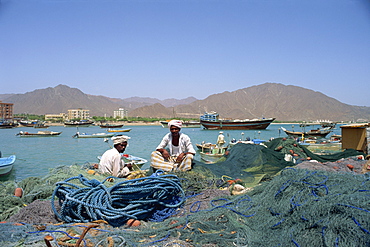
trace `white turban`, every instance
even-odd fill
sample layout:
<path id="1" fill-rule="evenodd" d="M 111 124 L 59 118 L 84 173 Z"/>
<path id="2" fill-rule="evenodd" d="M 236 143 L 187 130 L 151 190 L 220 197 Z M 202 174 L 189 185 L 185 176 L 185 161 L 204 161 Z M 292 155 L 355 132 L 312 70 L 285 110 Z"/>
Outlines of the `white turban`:
<path id="1" fill-rule="evenodd" d="M 130 137 L 123 135 L 117 135 L 119 136 L 115 136 L 111 138 L 113 141 L 114 146 L 116 144 L 118 144 L 124 142 L 128 142 L 126 141 L 130 139 Z"/>
<path id="2" fill-rule="evenodd" d="M 171 126 L 175 126 L 181 129 L 182 127 L 182 121 L 180 120 L 170 120 L 172 121 L 168 122 L 168 127 L 171 128 Z"/>

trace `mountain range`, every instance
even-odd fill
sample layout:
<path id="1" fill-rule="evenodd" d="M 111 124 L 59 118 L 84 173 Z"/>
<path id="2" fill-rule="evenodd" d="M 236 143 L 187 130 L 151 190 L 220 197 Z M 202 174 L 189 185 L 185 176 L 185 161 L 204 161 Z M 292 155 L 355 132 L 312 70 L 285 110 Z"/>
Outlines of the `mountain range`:
<path id="1" fill-rule="evenodd" d="M 7 103 L 14 103 L 14 114 L 26 113 L 39 115 L 65 113 L 70 109 L 90 109 L 90 116 L 112 116 L 115 109 L 122 108 L 127 109 L 129 116 L 136 117 L 187 118 L 197 118 L 206 111 L 217 111 L 222 118 L 233 118 L 244 119 L 248 118 L 275 117 L 277 121 L 314 121 L 320 119 L 336 121 L 370 121 L 370 107 L 348 105 L 340 102 L 319 92 L 296 86 L 277 83 L 265 83 L 263 84 L 249 87 L 230 92 L 226 91 L 222 93 L 210 95 L 202 101 L 192 97 L 181 99 L 171 99 L 161 100 L 153 98 L 135 97 L 121 99 L 85 94 L 81 90 L 61 84 L 53 88 L 39 89 L 22 94 L 0 94 L 0 100 Z"/>

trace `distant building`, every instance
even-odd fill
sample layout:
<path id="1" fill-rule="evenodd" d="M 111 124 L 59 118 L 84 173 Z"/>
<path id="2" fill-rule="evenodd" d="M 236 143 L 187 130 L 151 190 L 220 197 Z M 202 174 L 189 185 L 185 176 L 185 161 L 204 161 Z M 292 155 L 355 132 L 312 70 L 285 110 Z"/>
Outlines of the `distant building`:
<path id="1" fill-rule="evenodd" d="M 83 120 L 84 119 L 89 119 L 90 117 L 90 115 L 89 110 L 83 109 L 79 108 L 81 109 L 69 109 L 68 112 L 68 118 L 69 120 L 74 119 L 79 119 Z"/>
<path id="2" fill-rule="evenodd" d="M 113 114 L 114 118 L 121 118 L 119 119 L 127 118 L 128 114 L 128 110 L 126 110 L 123 108 L 119 108 L 119 109 L 114 111 Z"/>
<path id="3" fill-rule="evenodd" d="M 0 119 L 9 119 L 7 120 L 13 119 L 13 103 L 3 103 L 1 100 L 0 102 Z"/>
<path id="4" fill-rule="evenodd" d="M 53 120 L 63 122 L 66 120 L 67 116 L 67 114 L 65 113 L 62 113 L 58 114 L 45 114 L 45 120 L 48 121 Z"/>

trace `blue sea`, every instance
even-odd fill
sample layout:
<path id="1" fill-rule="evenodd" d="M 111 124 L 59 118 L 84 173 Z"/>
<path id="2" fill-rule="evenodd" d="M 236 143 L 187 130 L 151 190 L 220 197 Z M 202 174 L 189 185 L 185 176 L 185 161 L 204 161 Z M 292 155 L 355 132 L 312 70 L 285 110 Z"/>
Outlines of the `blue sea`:
<path id="1" fill-rule="evenodd" d="M 51 126 L 47 130 L 54 131 L 62 131 L 61 135 L 50 137 L 20 137 L 15 135 L 20 131 L 27 131 L 31 133 L 35 133 L 39 130 L 46 130 L 44 129 L 36 129 L 28 127 L 20 127 L 12 129 L 0 129 L 0 150 L 3 157 L 15 154 L 17 158 L 12 173 L 6 176 L 0 177 L 0 181 L 11 180 L 19 181 L 31 176 L 44 176 L 48 174 L 49 169 L 62 165 L 83 164 L 87 162 L 92 163 L 98 163 L 97 157 L 103 154 L 112 145 L 112 141 L 105 142 L 103 138 L 83 138 L 77 139 L 72 137 L 77 131 L 77 127 Z M 170 131 L 158 125 L 126 126 L 122 128 L 131 128 L 131 131 L 122 133 L 131 137 L 130 141 L 125 153 L 140 157 L 150 161 L 150 153 L 157 147 L 163 136 Z M 278 128 L 283 127 L 289 130 L 301 131 L 299 124 L 281 124 L 273 123 L 265 130 L 226 130 L 224 133 L 226 140 L 246 138 L 267 140 L 278 137 L 286 137 L 285 133 Z M 201 128 L 183 128 L 181 132 L 189 135 L 196 150 L 195 144 L 200 143 L 203 141 L 208 142 L 215 143 L 219 132 L 218 130 L 205 130 Z M 91 126 L 87 127 L 79 127 L 79 132 L 84 132 L 89 134 L 106 132 L 106 130 L 96 126 Z M 336 129 L 330 134 L 341 134 L 341 128 L 337 125 Z M 200 157 L 197 153 L 195 159 L 199 161 Z"/>

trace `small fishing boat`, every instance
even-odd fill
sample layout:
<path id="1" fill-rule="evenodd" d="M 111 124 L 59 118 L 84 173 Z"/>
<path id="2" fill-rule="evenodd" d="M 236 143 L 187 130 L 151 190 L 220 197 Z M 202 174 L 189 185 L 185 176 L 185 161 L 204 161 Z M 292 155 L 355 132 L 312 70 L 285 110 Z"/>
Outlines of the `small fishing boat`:
<path id="1" fill-rule="evenodd" d="M 207 112 L 200 117 L 200 123 L 204 129 L 211 130 L 253 130 L 260 129 L 262 130 L 267 128 L 275 119 L 275 118 L 248 119 L 220 119 L 217 112 Z"/>
<path id="2" fill-rule="evenodd" d="M 218 153 L 219 149 L 217 148 L 215 149 L 213 149 L 212 152 L 200 152 L 200 156 L 202 161 L 209 164 L 213 164 L 218 162 L 219 161 L 224 157 L 225 152 L 224 148 L 220 153 Z"/>
<path id="3" fill-rule="evenodd" d="M 0 176 L 6 175 L 10 173 L 13 167 L 13 165 L 16 159 L 16 156 L 14 155 L 9 155 L 11 156 L 7 157 L 0 158 Z"/>
<path id="4" fill-rule="evenodd" d="M 101 129 L 102 128 L 119 128 L 123 127 L 123 124 L 112 124 L 107 123 L 99 125 Z"/>
<path id="5" fill-rule="evenodd" d="M 18 126 L 18 123 L 14 122 L 15 121 L 5 120 L 0 120 L 0 129 L 6 129 L 13 128 Z"/>
<path id="6" fill-rule="evenodd" d="M 22 120 L 18 123 L 23 127 L 33 127 L 41 123 L 39 120 Z"/>
<path id="7" fill-rule="evenodd" d="M 332 127 L 319 128 L 306 131 L 290 131 L 286 129 L 283 127 L 280 128 L 289 136 L 296 137 L 305 137 L 303 138 L 311 137 L 320 138 L 324 138 L 330 133 L 334 130 L 333 129 Z"/>
<path id="8" fill-rule="evenodd" d="M 201 126 L 200 122 L 198 121 L 182 121 L 182 128 L 200 128 Z M 165 121 L 160 121 L 161 124 L 163 128 L 168 128 L 168 122 L 171 120 L 167 120 Z"/>
<path id="9" fill-rule="evenodd" d="M 216 144 L 208 143 L 204 143 L 200 144 L 196 144 L 197 147 L 199 151 L 206 153 L 208 153 L 212 152 L 213 149 L 217 148 L 217 145 Z M 227 146 L 224 147 L 221 148 L 225 149 L 225 151 L 227 150 Z"/>
<path id="10" fill-rule="evenodd" d="M 46 123 L 38 123 L 33 126 L 35 128 L 48 128 L 51 126 L 44 124 Z"/>
<path id="11" fill-rule="evenodd" d="M 71 137 L 76 138 L 106 138 L 111 137 L 115 135 L 114 133 L 100 133 L 88 134 L 84 133 L 76 132 L 76 134 Z"/>
<path id="12" fill-rule="evenodd" d="M 47 131 L 39 131 L 36 133 L 31 133 L 24 131 L 20 131 L 20 132 L 16 134 L 16 136 L 25 137 L 45 137 L 54 136 L 58 136 L 63 132 Z"/>
<path id="13" fill-rule="evenodd" d="M 108 129 L 107 132 L 127 132 L 131 131 L 130 127 L 129 129 Z"/>
<path id="14" fill-rule="evenodd" d="M 78 121 L 70 121 L 64 122 L 64 125 L 67 127 L 87 127 L 93 124 L 94 124 L 94 122 L 89 120 L 82 120 Z"/>

